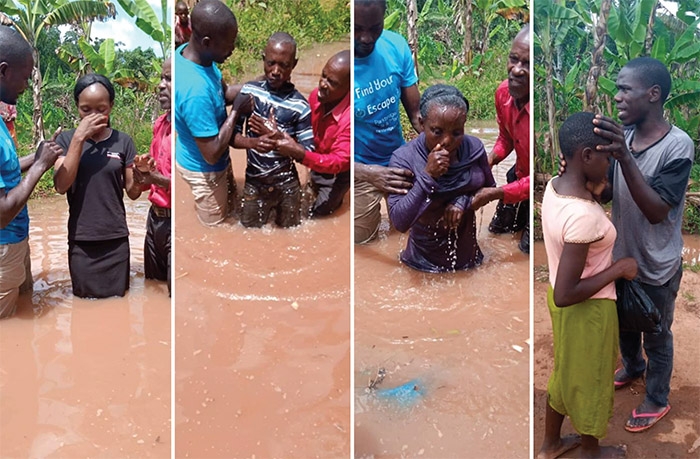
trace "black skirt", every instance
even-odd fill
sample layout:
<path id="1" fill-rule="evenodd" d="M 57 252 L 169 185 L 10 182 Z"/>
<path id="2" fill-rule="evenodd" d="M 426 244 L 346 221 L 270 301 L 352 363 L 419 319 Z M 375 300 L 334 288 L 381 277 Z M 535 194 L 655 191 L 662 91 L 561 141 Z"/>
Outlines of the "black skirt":
<path id="1" fill-rule="evenodd" d="M 130 250 L 128 237 L 104 241 L 69 241 L 69 268 L 74 296 L 84 298 L 105 298 L 115 296 L 124 296 L 129 287 L 130 257 Z"/>

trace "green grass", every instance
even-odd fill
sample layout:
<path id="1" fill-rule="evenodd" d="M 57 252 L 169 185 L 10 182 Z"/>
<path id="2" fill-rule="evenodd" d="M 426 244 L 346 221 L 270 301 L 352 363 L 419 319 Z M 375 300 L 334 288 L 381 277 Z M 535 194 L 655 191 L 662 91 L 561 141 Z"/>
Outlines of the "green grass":
<path id="1" fill-rule="evenodd" d="M 689 271 L 695 273 L 699 273 L 700 271 L 700 263 L 690 264 L 686 262 L 683 262 L 683 270 L 685 271 Z"/>
<path id="2" fill-rule="evenodd" d="M 225 81 L 237 81 L 238 76 L 260 73 L 260 62 L 262 53 L 269 37 L 275 32 L 281 31 L 289 33 L 296 41 L 299 49 L 303 49 L 315 43 L 323 43 L 337 41 L 348 37 L 350 33 L 350 10 L 346 0 L 296 0 L 259 1 L 247 3 L 245 8 L 239 8 L 239 2 L 228 2 L 237 17 L 239 32 L 235 51 L 221 68 Z"/>

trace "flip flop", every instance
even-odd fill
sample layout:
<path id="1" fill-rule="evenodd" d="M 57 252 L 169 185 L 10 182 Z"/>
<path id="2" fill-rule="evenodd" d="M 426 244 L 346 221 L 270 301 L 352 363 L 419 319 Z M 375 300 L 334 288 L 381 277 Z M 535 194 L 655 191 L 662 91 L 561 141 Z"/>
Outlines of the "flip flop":
<path id="1" fill-rule="evenodd" d="M 637 427 L 633 427 L 629 426 L 629 419 L 625 426 L 625 430 L 635 433 L 644 431 L 649 429 L 665 416 L 669 412 L 671 408 L 669 403 L 661 412 L 655 413 L 637 413 L 636 407 L 632 412 L 631 419 L 638 419 L 642 418 L 649 419 L 648 423 Z"/>
<path id="2" fill-rule="evenodd" d="M 639 377 L 629 377 L 625 371 L 624 367 L 620 367 L 615 370 L 614 377 L 614 386 L 615 390 L 622 388 L 630 384 Z M 627 377 L 626 379 L 622 379 L 618 380 L 618 375 L 623 371 Z"/>

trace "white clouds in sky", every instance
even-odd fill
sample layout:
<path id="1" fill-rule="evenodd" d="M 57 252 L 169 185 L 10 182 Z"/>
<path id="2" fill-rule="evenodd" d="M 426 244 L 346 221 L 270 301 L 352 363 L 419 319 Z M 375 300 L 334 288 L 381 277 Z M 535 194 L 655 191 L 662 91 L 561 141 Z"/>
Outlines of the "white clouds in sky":
<path id="1" fill-rule="evenodd" d="M 121 7 L 117 1 L 113 1 L 116 7 L 117 13 L 116 19 L 111 19 L 105 22 L 94 22 L 92 26 L 91 39 L 101 39 L 112 38 L 117 43 L 121 42 L 120 49 L 134 49 L 138 47 L 145 49 L 151 48 L 155 52 L 157 56 L 161 56 L 160 46 L 136 26 L 134 18 L 130 17 Z M 160 0 L 148 0 L 148 2 L 154 10 L 158 18 L 160 14 L 161 9 Z M 168 9 L 168 20 L 171 25 L 173 20 L 172 2 L 169 2 Z"/>

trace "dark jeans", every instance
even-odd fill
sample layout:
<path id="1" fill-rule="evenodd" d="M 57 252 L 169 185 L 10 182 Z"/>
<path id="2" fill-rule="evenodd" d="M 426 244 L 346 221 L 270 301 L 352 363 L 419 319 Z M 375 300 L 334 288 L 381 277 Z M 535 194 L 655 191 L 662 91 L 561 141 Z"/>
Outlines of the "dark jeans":
<path id="1" fill-rule="evenodd" d="M 338 174 L 323 174 L 312 171 L 310 172 L 311 179 L 309 183 L 316 197 L 309 213 L 310 217 L 326 216 L 331 214 L 341 206 L 344 197 L 350 187 L 350 171 L 342 172 Z"/>
<path id="2" fill-rule="evenodd" d="M 517 232 L 529 225 L 529 199 L 518 203 L 510 204 L 505 204 L 503 200 L 499 200 L 494 216 L 489 226 L 489 231 L 497 234 Z M 511 183 L 517 180 L 515 165 L 506 173 L 507 183 Z"/>
<path id="3" fill-rule="evenodd" d="M 148 279 L 156 279 L 168 282 L 168 291 L 171 292 L 170 266 L 171 262 L 171 216 L 158 216 L 152 207 L 150 208 L 147 223 L 147 231 L 144 246 L 144 259 L 145 277 Z"/>
<path id="4" fill-rule="evenodd" d="M 276 224 L 281 227 L 291 227 L 299 225 L 301 221 L 301 187 L 297 176 L 293 179 L 281 184 L 264 183 L 254 179 L 246 178 L 243 196 L 243 204 L 240 221 L 246 227 L 262 227 L 267 221 L 272 210 L 276 211 Z"/>
<path id="5" fill-rule="evenodd" d="M 625 372 L 632 377 L 637 377 L 643 375 L 646 369 L 646 400 L 660 407 L 667 406 L 673 363 L 674 346 L 671 328 L 673 321 L 676 297 L 678 292 L 682 276 L 682 265 L 667 283 L 657 286 L 641 283 L 642 287 L 660 311 L 662 319 L 661 323 L 662 331 L 658 333 L 620 332 L 620 349 Z M 642 344 L 647 357 L 646 364 L 642 354 Z"/>

